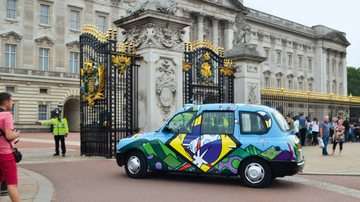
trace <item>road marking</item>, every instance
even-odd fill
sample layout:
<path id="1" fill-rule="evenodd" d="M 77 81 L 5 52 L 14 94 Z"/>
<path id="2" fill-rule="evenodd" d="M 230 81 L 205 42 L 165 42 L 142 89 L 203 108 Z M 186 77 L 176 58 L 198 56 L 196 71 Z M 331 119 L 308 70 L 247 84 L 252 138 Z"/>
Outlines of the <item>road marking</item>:
<path id="1" fill-rule="evenodd" d="M 41 139 L 31 138 L 21 138 L 20 141 L 23 142 L 29 142 L 40 143 L 44 143 L 53 144 L 54 142 L 54 140 Z M 66 145 L 79 146 L 80 146 L 80 142 L 78 141 L 66 141 Z"/>
<path id="2" fill-rule="evenodd" d="M 285 177 L 282 179 L 289 181 L 301 184 L 318 188 L 323 189 L 329 191 L 335 192 L 340 194 L 360 199 L 360 190 L 358 190 L 343 186 L 325 182 L 323 182 L 315 180 L 307 179 L 299 177 Z"/>

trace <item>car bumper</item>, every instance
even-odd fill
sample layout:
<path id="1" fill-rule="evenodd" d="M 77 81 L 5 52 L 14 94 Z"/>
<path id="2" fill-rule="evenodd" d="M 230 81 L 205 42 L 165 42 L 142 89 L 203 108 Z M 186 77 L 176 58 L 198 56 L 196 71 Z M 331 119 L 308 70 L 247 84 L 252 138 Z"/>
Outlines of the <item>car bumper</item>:
<path id="1" fill-rule="evenodd" d="M 280 177 L 289 176 L 293 175 L 302 171 L 305 165 L 305 160 L 298 162 L 280 161 L 270 162 L 271 170 L 272 168 L 272 173 L 274 177 Z"/>
<path id="2" fill-rule="evenodd" d="M 119 167 L 120 165 L 120 167 L 124 165 L 125 159 L 125 157 L 123 153 L 116 153 L 116 157 L 115 155 L 116 159 L 116 161 L 118 165 Z"/>

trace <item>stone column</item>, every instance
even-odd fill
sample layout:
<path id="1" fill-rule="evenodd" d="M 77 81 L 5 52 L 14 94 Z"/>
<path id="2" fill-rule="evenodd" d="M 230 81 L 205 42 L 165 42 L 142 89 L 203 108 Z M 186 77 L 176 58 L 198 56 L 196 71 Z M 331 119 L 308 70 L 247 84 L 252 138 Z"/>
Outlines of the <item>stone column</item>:
<path id="1" fill-rule="evenodd" d="M 225 57 L 233 60 L 233 64 L 234 63 L 237 70 L 235 74 L 234 87 L 234 103 L 257 104 L 261 104 L 261 93 L 260 95 L 261 82 L 260 63 L 266 60 L 266 57 L 261 56 L 256 50 L 255 48 L 250 48 L 246 46 L 237 46 L 226 52 Z"/>
<path id="2" fill-rule="evenodd" d="M 191 22 L 189 18 L 184 18 L 152 11 L 145 11 L 138 14 L 121 19 L 114 22 L 117 26 L 124 29 L 125 42 L 133 42 L 137 50 L 136 52 L 141 58 L 137 62 L 140 66 L 138 76 L 138 114 L 139 126 L 142 131 L 152 131 L 157 129 L 177 110 L 183 106 L 182 99 L 182 62 L 184 47 L 184 28 L 190 26 Z"/>
<path id="3" fill-rule="evenodd" d="M 215 46 L 219 46 L 218 42 L 219 32 L 219 20 L 217 18 L 213 18 L 212 21 L 212 26 L 213 42 L 212 42 Z"/>
<path id="4" fill-rule="evenodd" d="M 341 66 L 342 70 L 343 86 L 343 95 L 347 95 L 348 93 L 347 82 L 348 84 L 347 73 L 347 66 L 346 53 L 344 52 L 343 51 L 340 55 L 342 66 L 342 68 Z"/>
<path id="5" fill-rule="evenodd" d="M 197 17 L 197 25 L 198 27 L 197 40 L 201 40 L 200 41 L 204 40 L 204 16 L 200 14 Z"/>
<path id="6" fill-rule="evenodd" d="M 225 37 L 224 45 L 225 51 L 232 49 L 233 45 L 234 31 L 233 26 L 233 22 L 229 22 L 229 20 L 226 25 L 226 27 L 224 31 Z"/>

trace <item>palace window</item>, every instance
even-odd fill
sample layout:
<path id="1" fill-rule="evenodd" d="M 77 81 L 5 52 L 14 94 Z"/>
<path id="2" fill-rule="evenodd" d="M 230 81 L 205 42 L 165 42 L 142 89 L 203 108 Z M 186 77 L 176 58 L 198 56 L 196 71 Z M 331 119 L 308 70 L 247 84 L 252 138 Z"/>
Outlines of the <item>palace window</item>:
<path id="1" fill-rule="evenodd" d="M 302 57 L 300 54 L 298 57 L 298 68 L 301 69 L 302 69 L 303 64 L 302 63 Z"/>
<path id="2" fill-rule="evenodd" d="M 288 66 L 291 67 L 293 62 L 292 59 L 292 55 L 290 52 L 288 55 Z"/>
<path id="3" fill-rule="evenodd" d="M 312 71 L 312 58 L 308 58 L 308 70 L 311 71 Z"/>
<path id="4" fill-rule="evenodd" d="M 335 71 L 336 67 L 336 62 L 334 59 L 332 62 L 332 75 L 335 75 L 336 69 Z"/>
<path id="5" fill-rule="evenodd" d="M 288 89 L 293 89 L 293 82 L 290 78 L 288 81 Z"/>
<path id="6" fill-rule="evenodd" d="M 277 88 L 281 88 L 282 86 L 281 78 L 279 78 L 275 81 L 277 81 L 277 86 L 276 84 Z"/>
<path id="7" fill-rule="evenodd" d="M 45 4 L 40 4 L 40 24 L 47 25 L 49 25 L 49 16 L 50 6 Z"/>
<path id="8" fill-rule="evenodd" d="M 270 78 L 268 77 L 264 77 L 264 86 L 266 87 L 270 87 Z"/>
<path id="9" fill-rule="evenodd" d="M 70 25 L 71 29 L 75 30 L 79 30 L 80 28 L 80 12 L 75 10 L 71 10 L 70 15 Z"/>
<path id="10" fill-rule="evenodd" d="M 70 52 L 70 69 L 71 73 L 73 73 L 78 74 L 79 72 L 79 53 L 77 52 Z"/>
<path id="11" fill-rule="evenodd" d="M 281 52 L 282 51 L 278 50 L 276 52 L 277 57 L 276 58 L 276 62 L 277 64 L 281 64 Z"/>
<path id="12" fill-rule="evenodd" d="M 12 44 L 5 44 L 5 60 L 4 58 L 5 63 L 5 67 L 12 68 L 14 68 L 16 65 L 16 45 Z"/>
<path id="13" fill-rule="evenodd" d="M 309 88 L 308 89 L 309 91 L 313 91 L 313 85 L 314 84 L 310 83 L 308 85 Z"/>
<path id="14" fill-rule="evenodd" d="M 44 71 L 48 71 L 49 69 L 49 49 L 45 48 L 40 48 L 39 51 L 39 69 Z"/>
<path id="15" fill-rule="evenodd" d="M 11 19 L 15 19 L 16 17 L 16 0 L 7 0 L 7 10 L 6 17 Z"/>
<path id="16" fill-rule="evenodd" d="M 41 93 L 39 94 L 48 94 L 48 89 L 46 88 L 40 88 L 39 92 Z"/>
<path id="17" fill-rule="evenodd" d="M 6 86 L 5 89 L 6 92 L 9 93 L 14 93 L 15 91 L 15 87 L 13 86 Z"/>
<path id="18" fill-rule="evenodd" d="M 300 81 L 298 83 L 298 88 L 299 90 L 303 90 L 303 83 L 304 82 Z"/>
<path id="19" fill-rule="evenodd" d="M 98 16 L 98 27 L 101 32 L 105 33 L 107 30 L 106 21 L 106 17 L 104 16 Z"/>
<path id="20" fill-rule="evenodd" d="M 41 120 L 47 120 L 48 110 L 48 106 L 46 105 L 41 104 L 39 105 L 38 106 L 38 119 Z"/>

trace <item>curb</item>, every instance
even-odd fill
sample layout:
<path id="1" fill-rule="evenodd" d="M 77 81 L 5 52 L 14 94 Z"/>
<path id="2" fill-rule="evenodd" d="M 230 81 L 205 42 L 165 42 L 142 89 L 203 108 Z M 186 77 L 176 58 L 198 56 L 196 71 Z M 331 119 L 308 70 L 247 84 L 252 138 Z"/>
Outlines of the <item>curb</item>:
<path id="1" fill-rule="evenodd" d="M 36 180 L 38 184 L 38 192 L 33 201 L 34 202 L 38 202 L 51 201 L 54 193 L 54 188 L 52 183 L 45 177 L 35 172 L 28 170 L 24 168 L 18 167 L 18 170 L 30 176 Z"/>
<path id="2" fill-rule="evenodd" d="M 305 173 L 297 173 L 300 175 L 316 175 L 331 176 L 360 176 L 360 173 L 328 173 L 312 172 L 307 172 Z"/>

